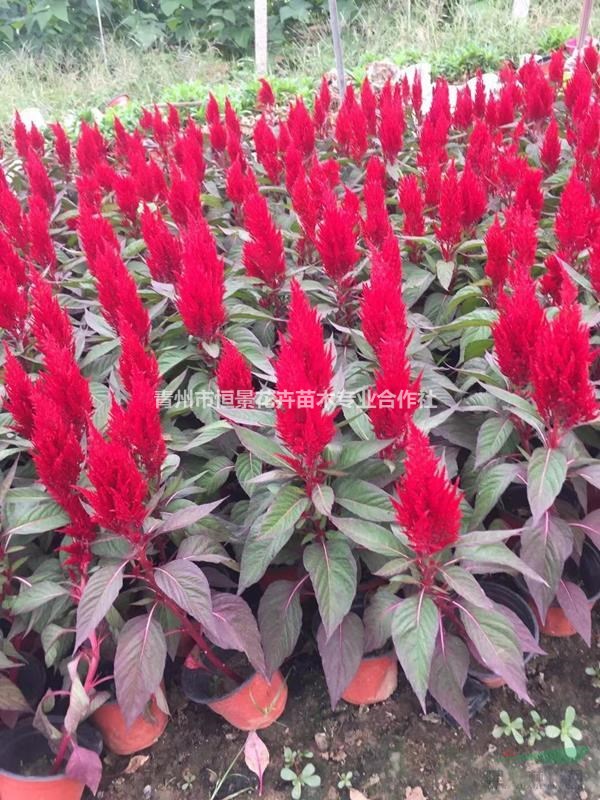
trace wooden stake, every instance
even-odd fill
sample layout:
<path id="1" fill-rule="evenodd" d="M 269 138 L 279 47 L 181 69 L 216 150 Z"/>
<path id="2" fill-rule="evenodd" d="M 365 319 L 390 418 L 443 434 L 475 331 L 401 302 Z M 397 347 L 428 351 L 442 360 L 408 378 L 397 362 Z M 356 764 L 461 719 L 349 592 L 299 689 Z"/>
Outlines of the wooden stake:
<path id="1" fill-rule="evenodd" d="M 345 70 L 344 69 L 342 44 L 340 30 L 339 16 L 337 6 L 337 0 L 329 0 L 330 25 L 331 27 L 332 37 L 338 80 L 338 87 L 340 98 L 343 98 L 346 88 Z"/>
<path id="2" fill-rule="evenodd" d="M 577 45 L 578 51 L 584 47 L 586 39 L 588 35 L 589 24 L 592 11 L 593 0 L 583 0 L 582 11 L 581 10 L 579 33 Z"/>
<path id="3" fill-rule="evenodd" d="M 255 67 L 257 76 L 262 77 L 266 75 L 268 70 L 268 27 L 267 0 L 255 0 L 254 9 L 255 37 Z"/>

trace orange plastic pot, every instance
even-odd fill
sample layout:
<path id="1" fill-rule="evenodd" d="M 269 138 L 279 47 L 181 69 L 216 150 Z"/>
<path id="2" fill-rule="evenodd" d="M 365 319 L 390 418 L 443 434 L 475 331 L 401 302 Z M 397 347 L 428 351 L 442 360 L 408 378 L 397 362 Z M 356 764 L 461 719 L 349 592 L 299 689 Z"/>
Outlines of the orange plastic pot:
<path id="1" fill-rule="evenodd" d="M 277 671 L 270 681 L 256 673 L 238 687 L 227 694 L 206 703 L 210 708 L 225 719 L 236 728 L 247 731 L 265 729 L 281 716 L 285 708 L 288 694 L 287 686 L 281 672 Z"/>
<path id="2" fill-rule="evenodd" d="M 363 658 L 356 674 L 342 695 L 343 700 L 354 705 L 367 705 L 385 701 L 396 689 L 398 681 L 398 663 L 395 653 L 391 652 L 380 655 L 368 656 Z"/>
<path id="3" fill-rule="evenodd" d="M 156 742 L 165 730 L 169 718 L 167 714 L 159 708 L 153 696 L 145 711 L 131 726 L 127 726 L 119 705 L 115 702 L 109 702 L 100 707 L 92 716 L 92 721 L 102 734 L 107 749 L 118 755 L 129 755 L 148 748 Z M 0 800 L 4 799 L 0 792 Z"/>
<path id="4" fill-rule="evenodd" d="M 84 785 L 67 777 L 63 774 L 47 777 L 28 777 L 0 771 L 0 800 L 80 800 L 84 789 Z"/>

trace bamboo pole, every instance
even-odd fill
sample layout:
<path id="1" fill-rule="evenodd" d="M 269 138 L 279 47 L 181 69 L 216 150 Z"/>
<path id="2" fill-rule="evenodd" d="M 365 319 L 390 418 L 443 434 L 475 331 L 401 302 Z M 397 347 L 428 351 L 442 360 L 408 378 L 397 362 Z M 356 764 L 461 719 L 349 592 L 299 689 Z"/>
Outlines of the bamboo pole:
<path id="1" fill-rule="evenodd" d="M 99 0 L 95 0 L 95 5 L 96 9 L 100 41 L 102 54 L 105 67 L 108 67 L 108 63 L 107 54 L 102 21 Z"/>
<path id="2" fill-rule="evenodd" d="M 267 0 L 255 0 L 254 9 L 255 45 L 255 67 L 257 76 L 261 77 L 266 75 L 268 70 L 268 27 Z"/>
<path id="3" fill-rule="evenodd" d="M 583 0 L 582 9 L 580 19 L 579 32 L 577 46 L 579 51 L 584 45 L 587 37 L 592 10 L 593 0 Z"/>
<path id="4" fill-rule="evenodd" d="M 337 5 L 337 0 L 329 0 L 329 6 L 330 22 L 335 60 L 338 79 L 338 87 L 340 98 L 343 98 L 346 88 L 346 83 L 343 59 L 343 53 L 340 29 L 339 17 Z"/>

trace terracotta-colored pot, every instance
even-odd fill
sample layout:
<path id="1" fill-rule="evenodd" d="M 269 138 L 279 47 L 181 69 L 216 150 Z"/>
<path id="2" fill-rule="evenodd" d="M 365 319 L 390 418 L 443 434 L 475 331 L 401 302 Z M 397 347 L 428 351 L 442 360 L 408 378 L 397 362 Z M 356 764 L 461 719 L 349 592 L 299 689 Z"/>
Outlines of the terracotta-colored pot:
<path id="1" fill-rule="evenodd" d="M 576 634 L 576 630 L 567 618 L 564 612 L 560 606 L 551 606 L 548 610 L 545 620 L 540 623 L 540 628 L 542 633 L 549 636 L 562 638 L 572 636 Z"/>
<path id="2" fill-rule="evenodd" d="M 285 708 L 288 694 L 287 686 L 281 672 L 277 671 L 269 681 L 257 673 L 253 674 L 249 679 L 227 694 L 207 703 L 211 710 L 225 718 L 233 726 L 245 731 L 265 729 L 281 716 Z"/>
<path id="3" fill-rule="evenodd" d="M 61 773 L 42 777 L 21 775 L 17 770 L 21 769 L 23 762 L 32 764 L 44 757 L 52 759 L 52 755 L 45 737 L 31 726 L 30 721 L 22 721 L 14 730 L 1 732 L 0 741 L 0 800 L 80 800 L 84 790 L 84 784 Z M 102 747 L 102 741 L 98 732 L 89 725 L 82 725 L 78 732 L 81 744 L 100 754 Z M 51 722 L 58 725 L 57 718 L 50 717 Z"/>
<path id="4" fill-rule="evenodd" d="M 343 700 L 354 705 L 367 705 L 384 701 L 389 698 L 396 688 L 398 681 L 398 663 L 394 652 L 390 652 L 379 655 L 365 656 L 362 660 L 357 672 L 342 695 Z"/>
<path id="5" fill-rule="evenodd" d="M 119 705 L 115 702 L 109 702 L 100 707 L 92 716 L 92 721 L 101 732 L 107 749 L 118 755 L 129 755 L 148 748 L 156 742 L 165 730 L 169 718 L 167 714 L 159 708 L 153 696 L 145 711 L 131 726 L 127 726 Z M 0 800 L 4 799 L 0 793 Z"/>

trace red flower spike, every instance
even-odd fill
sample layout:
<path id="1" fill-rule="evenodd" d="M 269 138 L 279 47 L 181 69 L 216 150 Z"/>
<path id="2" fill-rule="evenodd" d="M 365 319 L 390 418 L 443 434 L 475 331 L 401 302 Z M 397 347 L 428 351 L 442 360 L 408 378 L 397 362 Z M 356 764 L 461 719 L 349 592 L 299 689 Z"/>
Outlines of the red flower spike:
<path id="1" fill-rule="evenodd" d="M 589 275 L 592 289 L 600 300 L 600 247 L 596 242 L 590 251 L 589 264 Z"/>
<path id="2" fill-rule="evenodd" d="M 126 407 L 122 408 L 113 400 L 108 428 L 108 435 L 111 441 L 125 445 L 134 455 L 149 480 L 159 480 L 161 468 L 167 454 L 166 448 L 162 433 L 155 387 L 144 378 L 139 371 L 132 375 L 130 395 Z"/>
<path id="3" fill-rule="evenodd" d="M 405 349 L 408 336 L 406 321 L 406 309 L 402 298 L 401 277 L 393 264 L 389 264 L 381 252 L 373 252 L 372 257 L 371 283 L 363 286 L 360 312 L 363 334 L 377 355 L 385 342 L 392 340 L 401 342 Z"/>
<path id="4" fill-rule="evenodd" d="M 169 102 L 168 107 L 167 123 L 171 134 L 175 134 L 179 132 L 181 128 L 181 121 L 179 112 L 176 106 Z"/>
<path id="5" fill-rule="evenodd" d="M 502 288 L 508 276 L 509 270 L 509 258 L 510 248 L 508 239 L 501 225 L 497 216 L 496 216 L 493 223 L 488 229 L 485 236 L 485 243 L 487 258 L 485 266 L 485 274 L 491 280 L 493 288 L 497 290 Z"/>
<path id="6" fill-rule="evenodd" d="M 531 61 L 529 71 L 521 74 L 527 76 L 524 81 L 525 97 L 525 104 L 524 117 L 527 122 L 538 122 L 549 117 L 552 114 L 555 97 L 553 86 L 547 81 L 540 66 Z"/>
<path id="7" fill-rule="evenodd" d="M 391 228 L 389 217 L 385 200 L 385 168 L 383 164 L 376 156 L 372 156 L 367 164 L 364 186 L 364 200 L 366 215 L 362 225 L 365 238 L 376 247 L 380 247 Z"/>
<path id="8" fill-rule="evenodd" d="M 471 126 L 473 119 L 473 102 L 471 92 L 468 86 L 465 86 L 458 90 L 453 118 L 453 122 L 454 126 L 462 130 L 466 130 Z"/>
<path id="9" fill-rule="evenodd" d="M 261 116 L 256 123 L 254 130 L 254 141 L 257 159 L 264 168 L 272 184 L 279 185 L 283 169 L 283 165 L 278 153 L 278 149 L 277 138 L 263 115 Z"/>
<path id="10" fill-rule="evenodd" d="M 186 234 L 183 244 L 183 270 L 178 285 L 177 306 L 188 331 L 202 341 L 211 342 L 216 340 L 227 317 L 223 302 L 225 289 L 224 280 L 224 265 L 218 255 L 215 240 L 205 220 L 199 216 Z"/>
<path id="11" fill-rule="evenodd" d="M 250 167 L 246 166 L 240 158 L 236 158 L 227 171 L 226 176 L 226 194 L 233 204 L 237 206 L 242 206 L 249 195 L 257 189 L 255 177 Z"/>
<path id="12" fill-rule="evenodd" d="M 516 389 L 523 390 L 529 385 L 531 377 L 531 365 L 536 344 L 544 318 L 544 313 L 536 297 L 535 284 L 526 276 L 518 276 L 511 295 L 501 293 L 498 299 L 499 318 L 492 329 L 498 364 L 501 371 Z"/>
<path id="13" fill-rule="evenodd" d="M 30 440 L 33 431 L 34 409 L 33 405 L 34 385 L 30 377 L 26 372 L 20 362 L 11 352 L 4 342 L 5 359 L 4 366 L 4 381 L 6 392 L 4 403 L 4 408 L 13 416 L 14 428 L 20 436 Z"/>
<path id="14" fill-rule="evenodd" d="M 37 348 L 44 355 L 52 348 L 63 349 L 74 355 L 75 346 L 72 326 L 68 313 L 61 307 L 57 297 L 52 291 L 50 284 L 42 278 L 36 275 L 31 291 L 32 333 L 36 341 Z"/>
<path id="15" fill-rule="evenodd" d="M 358 262 L 360 255 L 357 249 L 357 237 L 355 232 L 357 217 L 353 212 L 346 198 L 342 204 L 335 203 L 333 199 L 328 202 L 323 212 L 321 222 L 318 227 L 315 244 L 320 256 L 325 270 L 330 279 L 339 285 L 349 278 L 349 274 Z"/>
<path id="16" fill-rule="evenodd" d="M 590 74 L 594 75 L 598 69 L 599 57 L 598 51 L 594 45 L 591 43 L 585 47 L 583 54 L 583 61 L 588 70 Z"/>
<path id="17" fill-rule="evenodd" d="M 143 522 L 147 514 L 144 503 L 147 495 L 148 487 L 129 449 L 119 442 L 106 442 L 97 430 L 91 429 L 88 449 L 88 461 L 87 474 L 93 489 L 79 489 L 93 509 L 95 522 L 104 528 L 137 542 L 141 539 Z"/>
<path id="18" fill-rule="evenodd" d="M 157 359 L 153 353 L 145 348 L 143 343 L 127 323 L 123 322 L 119 332 L 121 343 L 121 355 L 119 361 L 119 374 L 124 388 L 131 395 L 133 391 L 134 380 L 139 376 L 156 391 L 161 381 Z"/>
<path id="19" fill-rule="evenodd" d="M 410 374 L 410 365 L 406 355 L 406 334 L 404 333 L 398 338 L 383 339 L 378 349 L 379 367 L 375 377 L 375 389 L 369 393 L 369 415 L 377 439 L 389 439 L 393 442 L 381 452 L 382 457 L 391 458 L 400 450 L 404 448 L 412 426 L 412 418 L 420 402 L 420 376 L 411 383 Z"/>
<path id="20" fill-rule="evenodd" d="M 544 202 L 544 196 L 541 187 L 543 176 L 542 170 L 527 166 L 522 173 L 520 182 L 517 188 L 513 204 L 515 208 L 524 211 L 528 206 L 536 220 L 539 220 Z"/>
<path id="21" fill-rule="evenodd" d="M 30 242 L 29 252 L 32 261 L 42 267 L 48 267 L 53 271 L 57 265 L 57 259 L 52 240 L 49 233 L 50 215 L 47 205 L 39 195 L 34 195 L 30 198 L 29 209 L 27 219 Z"/>
<path id="22" fill-rule="evenodd" d="M 513 254 L 513 262 L 522 269 L 528 272 L 535 262 L 538 241 L 537 236 L 537 222 L 528 206 L 524 210 L 509 207 L 505 214 L 505 230 L 508 237 Z"/>
<path id="23" fill-rule="evenodd" d="M 196 219 L 201 215 L 200 191 L 196 183 L 183 174 L 173 163 L 170 168 L 171 182 L 167 197 L 167 204 L 173 220 L 180 229 L 186 229 Z"/>
<path id="24" fill-rule="evenodd" d="M 147 246 L 147 265 L 153 280 L 164 283 L 176 283 L 181 270 L 181 245 L 178 238 L 172 234 L 159 211 L 153 212 L 146 206 L 141 217 L 142 234 Z"/>
<path id="25" fill-rule="evenodd" d="M 31 145 L 28 131 L 18 111 L 15 111 L 13 122 L 13 138 L 16 152 L 23 161 L 27 160 L 29 149 Z"/>
<path id="26" fill-rule="evenodd" d="M 272 88 L 268 81 L 264 78 L 259 78 L 260 87 L 257 94 L 257 104 L 259 108 L 270 108 L 276 104 L 275 96 Z"/>
<path id="27" fill-rule="evenodd" d="M 0 269 L 9 273 L 17 284 L 19 286 L 24 286 L 27 281 L 27 268 L 25 262 L 17 253 L 8 237 L 0 232 Z"/>
<path id="28" fill-rule="evenodd" d="M 551 81 L 558 86 L 561 87 L 564 79 L 565 65 L 565 58 L 563 50 L 561 49 L 552 52 L 549 65 L 549 76 Z"/>
<path id="29" fill-rule="evenodd" d="M 203 138 L 201 129 L 197 126 L 193 119 L 189 118 L 184 131 L 177 138 L 173 148 L 173 152 L 175 160 L 182 172 L 188 176 L 200 187 L 203 181 L 205 172 L 205 164 L 203 152 Z"/>
<path id="30" fill-rule="evenodd" d="M 277 289 L 283 281 L 285 276 L 285 259 L 283 239 L 280 231 L 275 225 L 265 197 L 257 192 L 248 197 L 244 205 L 244 219 L 245 227 L 252 240 L 244 243 L 243 252 L 243 260 L 246 271 L 249 276 L 259 278 L 272 289 Z"/>
<path id="31" fill-rule="evenodd" d="M 218 102 L 212 93 L 209 92 L 208 99 L 205 111 L 205 117 L 208 125 L 213 125 L 221 121 L 219 105 Z"/>
<path id="32" fill-rule="evenodd" d="M 565 104 L 575 122 L 579 122 L 586 114 L 590 106 L 591 99 L 593 88 L 593 82 L 590 74 L 583 61 L 578 60 L 575 66 L 572 76 L 565 86 L 564 93 L 564 98 Z"/>
<path id="33" fill-rule="evenodd" d="M 54 187 L 40 158 L 34 150 L 30 148 L 25 164 L 25 168 L 29 182 L 31 194 L 41 197 L 49 207 L 53 206 L 55 201 L 56 195 Z"/>
<path id="34" fill-rule="evenodd" d="M 136 223 L 139 203 L 139 199 L 134 179 L 128 175 L 114 175 L 113 186 L 118 207 L 125 219 L 132 223 Z"/>
<path id="35" fill-rule="evenodd" d="M 323 333 L 316 314 L 295 279 L 292 283 L 292 293 L 287 337 L 281 336 L 280 354 L 275 366 L 277 392 L 280 402 L 276 409 L 276 426 L 279 437 L 292 455 L 287 461 L 302 476 L 309 494 L 319 479 L 319 471 L 322 465 L 322 452 L 334 435 L 333 413 L 326 413 L 322 405 L 324 393 L 329 392 L 333 375 L 332 360 L 323 340 Z"/>
<path id="36" fill-rule="evenodd" d="M 315 133 L 313 121 L 302 99 L 297 99 L 295 103 L 291 104 L 288 112 L 287 125 L 291 139 L 296 148 L 307 158 L 313 153 L 315 145 Z"/>
<path id="37" fill-rule="evenodd" d="M 545 320 L 538 334 L 531 369 L 533 388 L 533 398 L 550 434 L 549 446 L 554 447 L 559 444 L 561 436 L 575 426 L 593 419 L 599 414 L 594 387 L 589 378 L 590 365 L 593 358 L 588 327 L 582 322 L 580 306 L 575 302 L 563 306 L 551 322 Z"/>
<path id="38" fill-rule="evenodd" d="M 377 127 L 377 100 L 369 80 L 366 76 L 361 85 L 360 102 L 363 113 L 367 123 L 367 131 L 370 136 L 375 136 Z"/>
<path id="39" fill-rule="evenodd" d="M 462 493 L 457 484 L 450 481 L 443 465 L 436 457 L 425 435 L 413 427 L 406 449 L 405 473 L 396 486 L 398 500 L 394 502 L 397 519 L 415 552 L 420 556 L 430 556 L 457 542 L 461 524 L 461 512 L 460 507 Z"/>
<path id="40" fill-rule="evenodd" d="M 54 136 L 54 148 L 57 160 L 66 173 L 70 173 L 72 157 L 70 141 L 64 129 L 60 123 L 49 124 Z"/>
<path id="41" fill-rule="evenodd" d="M 89 175 L 94 173 L 98 165 L 105 161 L 107 152 L 107 144 L 99 130 L 96 126 L 90 126 L 85 120 L 81 126 L 80 135 L 76 145 L 76 153 L 79 166 L 82 175 Z"/>
<path id="42" fill-rule="evenodd" d="M 441 169 L 439 162 L 435 161 L 430 165 L 425 174 L 425 205 L 428 207 L 437 207 L 440 201 L 442 176 Z"/>
<path id="43" fill-rule="evenodd" d="M 36 394 L 40 399 L 38 405 L 42 405 L 46 400 L 54 402 L 65 418 L 73 427 L 78 436 L 88 427 L 93 411 L 93 402 L 88 382 L 81 372 L 71 352 L 58 346 L 53 342 L 48 340 L 45 347 L 44 360 L 46 371 L 40 374 L 36 383 Z"/>
<path id="44" fill-rule="evenodd" d="M 0 221 L 7 235 L 15 246 L 23 250 L 27 250 L 29 235 L 27 221 L 19 200 L 10 188 L 5 184 L 0 184 Z"/>
<path id="45" fill-rule="evenodd" d="M 405 122 L 401 91 L 398 85 L 392 86 L 389 79 L 384 86 L 379 99 L 379 106 L 380 116 L 378 134 L 384 157 L 387 162 L 394 163 L 403 146 L 403 137 L 405 126 Z"/>
<path id="46" fill-rule="evenodd" d="M 361 106 L 356 99 L 353 86 L 349 85 L 346 90 L 343 101 L 339 109 L 335 125 L 335 140 L 342 153 L 359 163 L 362 159 L 368 147 L 367 132 L 367 119 Z"/>
<path id="47" fill-rule="evenodd" d="M 440 224 L 434 226 L 434 232 L 444 260 L 450 261 L 456 246 L 460 243 L 462 234 L 461 220 L 462 216 L 462 196 L 454 162 L 448 169 L 442 181 L 439 208 L 439 214 Z"/>
<path id="48" fill-rule="evenodd" d="M 547 174 L 553 174 L 557 169 L 560 161 L 561 149 L 561 141 L 560 141 L 558 124 L 555 117 L 552 117 L 545 133 L 540 150 L 540 159 Z"/>
<path id="49" fill-rule="evenodd" d="M 420 237 L 424 235 L 425 231 L 425 222 L 423 213 L 424 207 L 424 198 L 416 175 L 406 175 L 401 178 L 399 184 L 399 203 L 404 216 L 402 231 L 405 236 L 413 237 Z M 414 248 L 414 243 L 409 244 L 409 250 Z"/>
<path id="50" fill-rule="evenodd" d="M 486 97 L 485 88 L 483 80 L 483 74 L 480 68 L 477 72 L 475 84 L 475 90 L 473 104 L 473 109 L 475 116 L 481 119 L 485 117 L 486 113 Z"/>
<path id="51" fill-rule="evenodd" d="M 14 276 L 4 265 L 0 265 L 0 329 L 4 329 L 17 338 L 21 337 L 24 331 L 25 321 L 28 311 L 27 295 L 23 287 L 19 286 Z"/>
<path id="52" fill-rule="evenodd" d="M 221 402 L 225 404 L 225 399 L 230 404 L 236 407 L 247 407 L 253 405 L 254 391 L 251 371 L 246 360 L 235 345 L 229 340 L 223 337 L 220 357 L 215 375 L 217 384 L 221 397 Z"/>
<path id="53" fill-rule="evenodd" d="M 423 100 L 422 91 L 422 81 L 420 72 L 417 70 L 414 75 L 411 87 L 411 101 L 414 112 L 418 121 L 421 121 Z"/>
<path id="54" fill-rule="evenodd" d="M 463 230 L 467 232 L 473 230 L 485 213 L 487 206 L 487 194 L 482 182 L 473 170 L 468 160 L 459 181 L 460 200 L 458 204 L 460 208 L 460 220 Z M 440 217 L 442 213 L 442 204 L 440 204 Z"/>
<path id="55" fill-rule="evenodd" d="M 594 219 L 594 213 L 591 196 L 586 186 L 573 171 L 566 184 L 561 197 L 558 211 L 555 220 L 555 233 L 560 246 L 560 254 L 568 260 L 573 259 L 588 245 L 592 231 Z"/>

